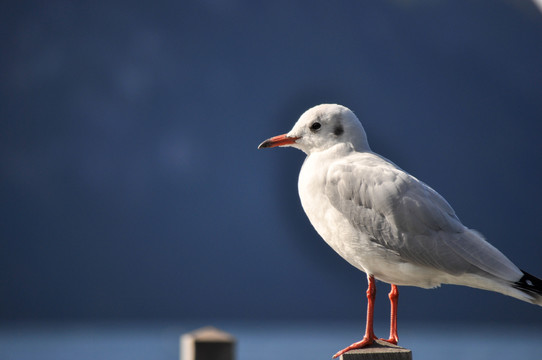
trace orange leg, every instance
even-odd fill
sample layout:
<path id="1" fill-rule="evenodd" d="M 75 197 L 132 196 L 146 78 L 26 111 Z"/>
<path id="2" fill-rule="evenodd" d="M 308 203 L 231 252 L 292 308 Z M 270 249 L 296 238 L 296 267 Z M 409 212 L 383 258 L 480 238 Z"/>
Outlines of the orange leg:
<path id="1" fill-rule="evenodd" d="M 391 310 L 390 323 L 390 335 L 389 339 L 379 339 L 397 345 L 398 341 L 397 326 L 397 315 L 398 299 L 399 295 L 398 290 L 396 285 L 392 284 L 390 293 L 388 294 L 390 301 Z"/>
<path id="2" fill-rule="evenodd" d="M 367 295 L 368 303 L 367 312 L 366 329 L 365 334 L 362 340 L 358 342 L 354 343 L 346 348 L 336 353 L 332 358 L 336 358 L 349 351 L 355 349 L 359 349 L 368 346 L 372 344 L 376 338 L 374 334 L 373 327 L 374 303 L 376 293 L 376 289 L 374 277 L 372 275 L 368 275 L 368 284 Z"/>

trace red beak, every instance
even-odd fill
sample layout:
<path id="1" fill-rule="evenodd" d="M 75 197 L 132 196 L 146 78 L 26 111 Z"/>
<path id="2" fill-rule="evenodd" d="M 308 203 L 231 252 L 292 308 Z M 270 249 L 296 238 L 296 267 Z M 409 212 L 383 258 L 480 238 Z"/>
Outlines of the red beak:
<path id="1" fill-rule="evenodd" d="M 279 135 L 266 140 L 259 145 L 258 149 L 264 148 L 268 148 L 280 146 L 290 145 L 296 143 L 294 142 L 300 138 L 298 137 L 289 137 L 285 134 L 281 135 Z"/>

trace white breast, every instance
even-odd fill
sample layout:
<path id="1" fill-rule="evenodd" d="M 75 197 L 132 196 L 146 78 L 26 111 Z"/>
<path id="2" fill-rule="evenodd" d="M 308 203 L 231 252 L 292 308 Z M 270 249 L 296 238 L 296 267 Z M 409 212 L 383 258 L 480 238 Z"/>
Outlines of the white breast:
<path id="1" fill-rule="evenodd" d="M 367 273 L 371 273 L 370 268 L 371 256 L 376 251 L 366 235 L 355 229 L 345 217 L 330 202 L 325 193 L 325 182 L 328 169 L 334 157 L 326 152 L 312 154 L 307 157 L 300 171 L 298 185 L 299 194 L 303 208 L 311 223 L 318 233 L 326 242 L 332 248 L 342 257 L 352 265 Z"/>

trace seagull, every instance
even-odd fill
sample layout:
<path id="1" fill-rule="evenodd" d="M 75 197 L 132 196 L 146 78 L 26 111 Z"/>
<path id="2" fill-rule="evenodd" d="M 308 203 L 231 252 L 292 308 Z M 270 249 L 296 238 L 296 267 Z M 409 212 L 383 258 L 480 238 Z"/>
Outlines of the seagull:
<path id="1" fill-rule="evenodd" d="M 258 148 L 293 147 L 307 153 L 298 178 L 298 190 L 302 206 L 313 227 L 326 243 L 351 265 L 366 273 L 368 281 L 367 297 L 368 301 L 365 336 L 361 340 L 336 353 L 334 359 L 351 350 L 369 346 L 377 339 L 373 330 L 373 314 L 376 289 L 375 279 L 391 284 L 389 295 L 391 307 L 390 337 L 383 340 L 393 344 L 398 342 L 397 326 L 398 286 L 414 286 L 432 289 L 443 284 L 455 284 L 497 292 L 528 302 L 542 306 L 542 280 L 520 269 L 496 248 L 486 241 L 480 233 L 463 225 L 448 202 L 432 188 L 370 149 L 366 134 L 356 115 L 349 108 L 335 104 L 321 104 L 304 112 L 289 133 L 270 138 L 261 143 Z"/>

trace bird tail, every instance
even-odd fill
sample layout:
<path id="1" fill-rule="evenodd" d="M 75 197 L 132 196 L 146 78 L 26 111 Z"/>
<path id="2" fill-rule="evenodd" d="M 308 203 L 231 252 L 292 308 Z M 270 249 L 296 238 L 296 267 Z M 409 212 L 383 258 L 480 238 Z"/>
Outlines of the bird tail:
<path id="1" fill-rule="evenodd" d="M 512 285 L 515 288 L 521 291 L 527 295 L 532 299 L 531 302 L 538 305 L 542 306 L 542 280 L 522 270 L 523 277 Z"/>

